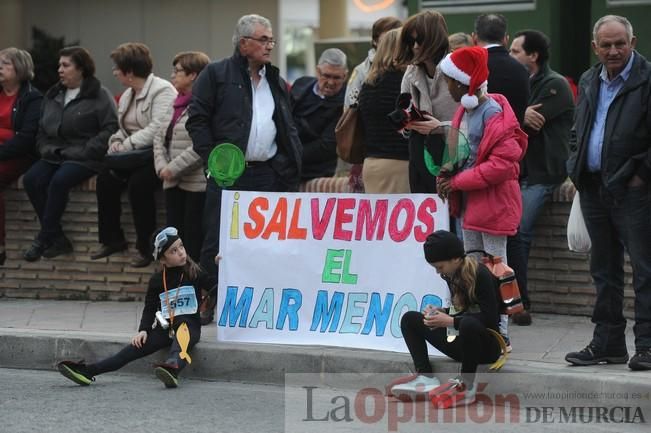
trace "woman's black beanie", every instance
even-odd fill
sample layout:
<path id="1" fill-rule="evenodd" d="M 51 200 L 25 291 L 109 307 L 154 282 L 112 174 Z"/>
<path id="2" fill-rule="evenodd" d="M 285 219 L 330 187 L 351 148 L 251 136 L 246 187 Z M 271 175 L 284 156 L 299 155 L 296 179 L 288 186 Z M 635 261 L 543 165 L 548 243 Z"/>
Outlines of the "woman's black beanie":
<path id="1" fill-rule="evenodd" d="M 448 231 L 438 230 L 429 235 L 423 245 L 426 262 L 431 263 L 465 257 L 465 252 L 463 242 L 454 234 Z"/>

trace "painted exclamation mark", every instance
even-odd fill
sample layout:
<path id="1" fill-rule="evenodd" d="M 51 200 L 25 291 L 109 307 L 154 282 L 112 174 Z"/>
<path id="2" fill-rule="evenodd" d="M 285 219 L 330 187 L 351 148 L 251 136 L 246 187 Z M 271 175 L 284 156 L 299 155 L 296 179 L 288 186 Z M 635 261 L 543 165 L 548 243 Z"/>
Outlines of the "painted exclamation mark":
<path id="1" fill-rule="evenodd" d="M 239 200 L 240 196 L 239 192 L 235 192 L 234 197 L 235 200 L 232 207 L 232 214 L 230 232 L 230 239 L 239 239 L 239 204 L 237 201 Z"/>

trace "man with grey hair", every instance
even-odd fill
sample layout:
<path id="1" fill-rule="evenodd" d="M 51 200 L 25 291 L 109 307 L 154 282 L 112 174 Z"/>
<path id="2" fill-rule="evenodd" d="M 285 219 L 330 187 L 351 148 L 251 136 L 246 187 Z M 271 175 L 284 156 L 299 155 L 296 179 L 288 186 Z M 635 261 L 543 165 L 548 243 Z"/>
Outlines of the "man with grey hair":
<path id="1" fill-rule="evenodd" d="M 626 319 L 623 314 L 625 273 L 624 268 L 624 251 L 629 253 L 633 273 L 635 354 L 628 364 L 631 370 L 651 370 L 651 188 L 651 64 L 635 50 L 636 40 L 630 23 L 625 17 L 609 15 L 599 19 L 594 26 L 592 48 L 600 63 L 585 72 L 580 80 L 571 149 L 573 153 L 568 162 L 568 173 L 580 194 L 582 211 L 592 243 L 590 270 L 596 289 L 596 297 L 592 318 L 595 325 L 592 340 L 583 350 L 566 354 L 565 360 L 576 365 L 593 365 L 603 363 L 626 363 L 629 358 L 625 338 Z"/>
<path id="2" fill-rule="evenodd" d="M 219 229 L 222 189 L 262 191 L 297 191 L 300 179 L 301 163 L 301 145 L 291 116 L 287 83 L 280 77 L 278 68 L 271 65 L 271 52 L 276 43 L 269 20 L 259 15 L 245 15 L 238 20 L 233 37 L 234 52 L 232 56 L 208 65 L 200 74 L 194 84 L 186 127 L 193 141 L 193 148 L 202 158 L 206 166 L 212 149 L 222 143 L 233 143 L 241 149 L 245 156 L 246 166 L 243 174 L 232 186 L 223 188 L 210 179 L 207 186 L 203 220 L 205 234 L 200 261 L 202 267 L 214 278 L 217 274 L 217 267 L 214 261 L 219 248 Z"/>
<path id="3" fill-rule="evenodd" d="M 347 73 L 347 59 L 344 52 L 336 48 L 328 48 L 321 54 L 316 67 L 317 77 L 304 76 L 294 82 L 291 92 L 292 113 L 303 148 L 303 162 L 302 181 L 320 177 L 329 177 L 334 175 L 337 162 L 336 141 L 334 130 L 343 110 Z"/>

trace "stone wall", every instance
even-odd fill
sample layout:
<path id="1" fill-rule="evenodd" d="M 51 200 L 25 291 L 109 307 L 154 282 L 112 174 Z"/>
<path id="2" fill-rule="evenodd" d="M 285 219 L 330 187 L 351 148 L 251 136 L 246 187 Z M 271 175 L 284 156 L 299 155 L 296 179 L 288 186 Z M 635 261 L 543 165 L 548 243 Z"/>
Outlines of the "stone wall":
<path id="1" fill-rule="evenodd" d="M 0 269 L 0 296 L 49 299 L 131 300 L 142 299 L 154 265 L 143 269 L 129 267 L 130 254 L 134 253 L 132 241 L 129 253 L 118 253 L 106 259 L 92 261 L 89 256 L 97 247 L 97 212 L 93 178 L 81 187 L 72 192 L 63 223 L 64 230 L 74 244 L 74 254 L 30 263 L 22 260 L 22 253 L 29 245 L 39 227 L 35 214 L 20 184 L 6 192 L 7 210 L 7 262 Z M 588 270 L 589 255 L 570 252 L 567 247 L 566 226 L 574 192 L 571 186 L 565 185 L 556 191 L 552 203 L 547 206 L 537 226 L 535 239 L 532 246 L 529 273 L 529 287 L 533 311 L 580 315 L 591 315 L 594 297 L 594 290 Z M 123 197 L 122 225 L 129 240 L 136 239 L 128 202 Z M 625 304 L 627 317 L 632 317 L 633 301 L 631 268 L 627 261 Z M 346 191 L 347 183 L 339 177 L 333 185 L 312 185 L 308 190 Z M 158 193 L 159 225 L 164 224 L 162 194 Z"/>
<path id="2" fill-rule="evenodd" d="M 572 184 L 564 184 L 561 188 L 555 191 L 552 203 L 547 206 L 537 224 L 530 257 L 528 274 L 530 295 L 533 311 L 566 314 L 591 315 L 594 304 L 595 291 L 589 271 L 589 254 L 571 252 L 568 248 L 566 229 L 574 192 Z M 632 318 L 634 297 L 632 285 L 632 270 L 627 255 L 625 267 L 625 282 L 624 301 L 626 317 Z"/>
<path id="3" fill-rule="evenodd" d="M 5 192 L 6 207 L 7 259 L 4 266 L 0 268 L 0 296 L 27 298 L 56 299 L 127 300 L 142 299 L 146 290 L 149 277 L 154 269 L 153 264 L 146 268 L 137 269 L 129 266 L 131 255 L 135 253 L 135 233 L 129 205 L 125 193 L 122 200 L 122 226 L 130 243 L 128 252 L 114 254 L 110 257 L 94 261 L 89 257 L 99 246 L 97 235 L 97 212 L 94 177 L 72 192 L 62 223 L 64 231 L 74 245 L 74 254 L 48 259 L 44 258 L 32 263 L 23 260 L 22 255 L 32 242 L 40 226 L 33 208 L 20 184 Z M 162 193 L 158 193 L 158 225 L 165 223 L 162 205 Z"/>

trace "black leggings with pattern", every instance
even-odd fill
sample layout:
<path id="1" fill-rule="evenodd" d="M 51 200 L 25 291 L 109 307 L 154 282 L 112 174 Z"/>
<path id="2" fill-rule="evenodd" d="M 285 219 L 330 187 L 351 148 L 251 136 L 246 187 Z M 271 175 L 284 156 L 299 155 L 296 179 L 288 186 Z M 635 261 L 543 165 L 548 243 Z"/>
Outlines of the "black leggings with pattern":
<path id="1" fill-rule="evenodd" d="M 96 363 L 87 365 L 88 372 L 93 376 L 108 372 L 115 371 L 121 368 L 128 363 L 154 353 L 163 348 L 170 347 L 166 364 L 178 365 L 179 373 L 188 363 L 179 357 L 181 350 L 180 346 L 176 338 L 170 338 L 168 330 L 164 330 L 159 326 L 148 332 L 148 336 L 144 345 L 140 349 L 130 344 L 126 346 L 116 354 L 100 361 Z M 191 321 L 185 321 L 188 327 L 190 335 L 190 339 L 188 347 L 188 353 L 199 340 L 201 332 L 201 327 L 198 321 L 193 320 Z M 179 327 L 181 322 L 173 324 L 175 329 Z"/>

